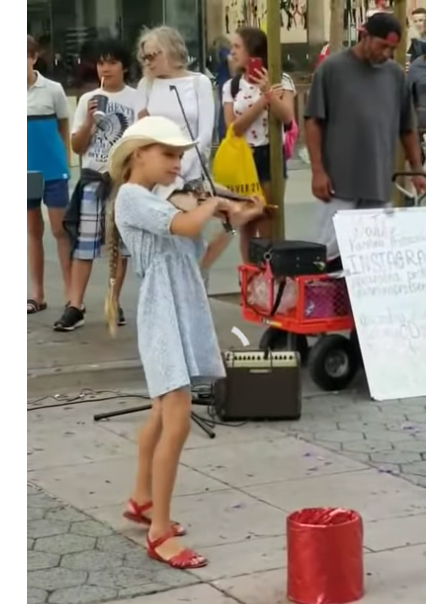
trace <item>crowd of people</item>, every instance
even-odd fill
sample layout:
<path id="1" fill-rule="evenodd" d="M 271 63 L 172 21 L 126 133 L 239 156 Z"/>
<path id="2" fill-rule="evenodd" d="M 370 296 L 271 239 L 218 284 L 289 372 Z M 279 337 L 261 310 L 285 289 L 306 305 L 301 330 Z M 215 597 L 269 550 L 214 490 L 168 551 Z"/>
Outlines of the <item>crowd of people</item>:
<path id="1" fill-rule="evenodd" d="M 193 139 L 198 139 L 197 149 L 189 149 L 183 157 L 179 179 L 188 188 L 199 189 L 209 162 L 215 125 L 215 103 L 211 82 L 204 74 L 191 72 L 187 70 L 188 54 L 183 38 L 176 30 L 165 26 L 142 32 L 137 49 L 137 58 L 142 65 L 144 74 L 136 89 L 124 83 L 130 66 L 131 53 L 118 40 L 104 40 L 96 45 L 96 68 L 99 87 L 84 94 L 79 100 L 69 135 L 67 100 L 60 85 L 50 81 L 35 70 L 38 54 L 35 42 L 28 36 L 28 138 L 36 152 L 28 156 L 28 170 L 42 172 L 46 183 L 43 200 L 48 209 L 53 232 L 59 242 L 59 255 L 63 268 L 66 306 L 53 328 L 58 331 L 71 331 L 83 325 L 86 311 L 84 299 L 94 260 L 100 256 L 105 238 L 104 220 L 106 202 L 111 193 L 112 186 L 107 167 L 109 152 L 129 125 L 146 115 L 168 117 Z M 244 74 L 249 57 L 260 57 L 263 69 L 252 83 L 240 74 L 236 93 L 232 95 L 230 83 L 226 82 L 223 95 L 225 122 L 233 122 L 238 134 L 244 134 L 252 147 L 261 183 L 266 195 L 270 199 L 268 128 L 268 110 L 273 108 L 282 123 L 289 123 L 293 118 L 294 85 L 290 78 L 284 78 L 280 84 L 270 86 L 267 69 L 267 37 L 258 28 L 244 27 L 234 37 L 231 54 L 237 73 Z M 43 219 L 40 200 L 31 200 L 28 205 L 29 263 L 32 290 L 28 303 L 28 314 L 43 311 L 47 306 L 44 293 Z M 121 243 L 121 253 L 116 270 L 114 293 L 118 306 L 118 325 L 125 325 L 125 316 L 119 301 L 127 266 L 126 250 Z M 68 194 L 68 157 L 70 147 L 81 159 L 81 174 L 70 201 Z M 52 126 L 51 136 L 45 136 L 42 148 L 35 126 L 38 122 L 46 127 L 50 122 Z M 96 117 L 98 98 L 103 95 L 108 99 L 105 114 Z M 250 232 L 243 224 L 240 233 L 244 242 L 256 231 L 255 225 Z M 263 217 L 258 223 L 258 232 L 267 233 L 267 226 Z M 226 239 L 220 237 L 213 249 L 225 249 Z M 52 154 L 41 153 L 49 146 Z M 59 171 L 54 175 L 54 166 L 60 164 Z"/>
<path id="2" fill-rule="evenodd" d="M 153 407 L 139 438 L 138 468 L 134 488 L 123 513 L 126 518 L 147 528 L 147 551 L 150 556 L 179 570 L 206 566 L 207 558 L 180 544 L 186 528 L 171 519 L 170 506 L 180 455 L 190 429 L 191 385 L 201 378 L 219 379 L 225 375 L 206 293 L 207 270 L 230 242 L 235 229 L 242 232 L 244 245 L 251 235 L 270 235 L 263 201 L 256 199 L 242 204 L 222 196 L 208 195 L 202 184 L 211 150 L 215 113 L 212 87 L 205 75 L 187 71 L 188 53 L 179 32 L 164 26 L 142 33 L 137 50 L 144 74 L 136 90 L 125 83 L 131 56 L 118 40 L 103 40 L 96 49 L 96 68 L 99 87 L 81 96 L 70 129 L 66 97 L 61 87 L 35 71 L 38 54 L 34 40 L 28 36 L 28 171 L 42 172 L 45 182 L 44 196 L 63 271 L 65 306 L 53 329 L 70 332 L 84 324 L 86 290 L 94 260 L 99 257 L 105 239 L 109 250 L 110 272 L 106 312 L 112 333 L 126 322 L 120 299 L 129 257 L 140 280 L 137 326 L 139 350 Z M 306 110 L 306 137 L 311 163 L 313 193 L 320 202 L 321 222 L 320 239 L 327 246 L 330 263 L 338 262 L 338 250 L 332 222 L 333 213 L 342 208 L 384 207 L 389 201 L 397 140 L 402 142 L 418 191 L 425 187 L 419 143 L 412 110 L 414 100 L 404 72 L 391 58 L 402 36 L 400 25 L 391 15 L 381 14 L 370 17 L 356 46 L 325 58 L 315 73 Z M 284 75 L 278 83 L 269 82 L 266 35 L 256 28 L 244 26 L 233 36 L 230 55 L 235 75 L 223 83 L 222 98 L 225 126 L 246 140 L 251 149 L 266 204 L 271 200 L 270 152 L 268 130 L 269 113 L 275 116 L 283 132 L 292 123 L 295 88 L 291 79 Z M 44 290 L 43 220 L 40 200 L 29 200 L 28 205 L 29 265 L 32 291 L 27 303 L 28 314 L 46 310 Z M 81 176 L 70 199 L 68 187 L 68 158 L 70 146 L 81 158 Z M 203 240 L 203 227 L 215 217 L 223 224 L 209 245 Z M 258 58 L 258 69 L 249 70 Z"/>

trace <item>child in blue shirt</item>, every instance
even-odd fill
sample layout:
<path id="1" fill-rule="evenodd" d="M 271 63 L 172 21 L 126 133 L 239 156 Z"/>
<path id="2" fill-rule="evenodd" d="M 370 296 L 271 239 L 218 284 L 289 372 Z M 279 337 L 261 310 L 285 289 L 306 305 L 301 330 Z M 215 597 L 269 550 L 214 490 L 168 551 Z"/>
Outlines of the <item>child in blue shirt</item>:
<path id="1" fill-rule="evenodd" d="M 61 85 L 44 77 L 33 69 L 38 57 L 38 46 L 34 39 L 28 35 L 27 40 L 27 172 L 40 172 L 44 179 L 44 189 L 43 200 L 48 210 L 49 220 L 52 232 L 56 240 L 59 259 L 63 278 L 66 303 L 70 284 L 70 257 L 68 240 L 62 224 L 65 210 L 69 201 L 68 179 L 69 117 L 67 98 Z M 34 314 L 47 308 L 44 289 L 44 258 L 43 241 L 44 223 L 41 207 L 41 199 L 28 199 L 27 212 L 28 257 L 31 285 L 31 295 L 27 302 L 27 314 Z"/>

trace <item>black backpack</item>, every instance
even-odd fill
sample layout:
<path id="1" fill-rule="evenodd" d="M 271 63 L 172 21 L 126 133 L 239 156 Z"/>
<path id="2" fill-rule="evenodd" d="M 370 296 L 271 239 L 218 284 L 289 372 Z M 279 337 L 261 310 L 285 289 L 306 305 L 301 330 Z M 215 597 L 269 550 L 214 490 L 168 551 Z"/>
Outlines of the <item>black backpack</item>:
<path id="1" fill-rule="evenodd" d="M 240 84 L 241 78 L 241 74 L 234 76 L 231 81 L 231 95 L 233 99 L 234 101 L 239 91 Z"/>

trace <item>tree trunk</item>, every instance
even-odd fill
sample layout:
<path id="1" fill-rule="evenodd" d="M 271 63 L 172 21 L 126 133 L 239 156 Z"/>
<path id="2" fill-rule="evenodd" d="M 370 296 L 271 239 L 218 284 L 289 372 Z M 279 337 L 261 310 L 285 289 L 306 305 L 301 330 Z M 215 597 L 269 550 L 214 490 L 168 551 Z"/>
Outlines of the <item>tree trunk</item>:
<path id="1" fill-rule="evenodd" d="M 279 122 L 274 115 L 270 114 L 269 121 L 270 158 L 271 176 L 271 185 L 272 201 L 273 205 L 277 206 L 277 211 L 274 218 L 275 223 L 272 230 L 273 233 L 277 239 L 281 240 L 285 238 L 284 205 L 283 151 L 282 148 L 282 129 Z M 270 80 L 273 84 L 281 82 L 281 50 L 279 0 L 267 0 L 267 25 L 268 39 L 268 63 Z"/>
<path id="2" fill-rule="evenodd" d="M 394 0 L 394 16 L 398 19 L 402 29 L 403 34 L 402 39 L 399 45 L 395 54 L 395 58 L 398 63 L 405 69 L 406 63 L 407 39 L 407 0 Z"/>
<path id="3" fill-rule="evenodd" d="M 328 7 L 324 1 L 312 0 L 308 0 L 307 13 L 307 39 L 310 65 L 314 66 L 324 46 L 328 41 L 325 29 L 325 9 Z"/>
<path id="4" fill-rule="evenodd" d="M 407 38 L 407 0 L 394 0 L 394 15 L 399 21 L 403 32 L 402 39 L 395 53 L 395 59 L 405 70 L 406 64 Z M 399 143 L 395 171 L 398 172 L 404 172 L 406 167 L 405 159 L 402 146 Z M 403 194 L 394 188 L 393 203 L 394 207 L 402 207 L 404 204 Z M 410 183 L 405 183 L 406 188 L 410 188 Z"/>
<path id="5" fill-rule="evenodd" d="M 344 0 L 331 0 L 330 7 L 330 53 L 338 52 L 343 48 L 344 34 Z"/>

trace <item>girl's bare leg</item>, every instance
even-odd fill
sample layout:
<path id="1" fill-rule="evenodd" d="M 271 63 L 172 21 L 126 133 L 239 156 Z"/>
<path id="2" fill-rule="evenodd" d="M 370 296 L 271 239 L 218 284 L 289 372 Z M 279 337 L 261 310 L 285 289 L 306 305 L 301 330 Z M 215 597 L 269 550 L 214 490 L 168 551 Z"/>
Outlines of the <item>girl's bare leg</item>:
<path id="1" fill-rule="evenodd" d="M 120 301 L 121 291 L 124 283 L 127 270 L 128 262 L 128 258 L 119 256 L 118 261 L 116 276 L 116 280 L 114 290 L 114 296 L 115 300 L 119 307 Z"/>
<path id="2" fill-rule="evenodd" d="M 40 207 L 27 211 L 27 226 L 28 248 L 28 262 L 31 280 L 31 297 L 39 303 L 45 303 L 44 292 L 44 252 L 43 243 L 44 223 Z"/>
<path id="3" fill-rule="evenodd" d="M 239 243 L 242 262 L 245 264 L 249 262 L 249 243 L 251 239 L 257 236 L 256 222 L 252 222 L 244 225 L 240 230 L 240 239 Z"/>
<path id="4" fill-rule="evenodd" d="M 275 227 L 276 215 L 272 215 L 266 216 L 258 222 L 258 228 L 259 236 L 263 238 L 275 239 L 276 235 L 276 229 Z M 261 185 L 266 201 L 267 205 L 274 205 L 274 202 L 271 189 L 271 182 L 263 183 Z M 284 199 L 285 184 L 284 182 L 283 193 L 283 197 Z"/>
<path id="5" fill-rule="evenodd" d="M 240 250 L 242 261 L 246 264 L 249 260 L 249 241 L 256 236 L 267 239 L 274 239 L 276 235 L 275 230 L 275 215 L 270 214 L 266 214 L 260 219 L 254 221 L 243 226 L 240 230 Z M 262 183 L 261 187 L 267 204 L 272 206 L 273 202 L 271 191 L 270 183 Z"/>
<path id="6" fill-rule="evenodd" d="M 71 264 L 70 251 L 70 246 L 68 238 L 63 226 L 63 221 L 66 210 L 56 209 L 48 209 L 49 217 L 52 233 L 56 241 L 58 254 L 64 285 L 64 292 L 66 304 L 69 301 Z"/>
<path id="7" fill-rule="evenodd" d="M 152 470 L 154 453 L 161 434 L 162 426 L 161 405 L 159 400 L 155 399 L 152 404 L 152 408 L 149 413 L 147 420 L 140 432 L 138 440 L 138 467 L 134 491 L 133 492 L 132 499 L 140 506 L 152 500 Z M 150 515 L 147 511 L 145 515 Z"/>
<path id="8" fill-rule="evenodd" d="M 256 228 L 259 237 L 266 239 L 274 239 L 274 222 L 272 216 L 265 215 L 256 222 Z"/>
<path id="9" fill-rule="evenodd" d="M 152 522 L 149 532 L 149 539 L 153 541 L 167 534 L 171 525 L 170 509 L 171 505 L 171 499 L 175 483 L 178 465 L 181 452 L 190 430 L 191 394 L 189 389 L 180 389 L 167 394 L 160 399 L 162 418 L 162 431 L 153 456 L 152 489 L 153 499 Z M 180 553 L 184 549 L 180 540 L 172 537 L 161 546 L 157 548 L 157 553 L 167 560 Z"/>

